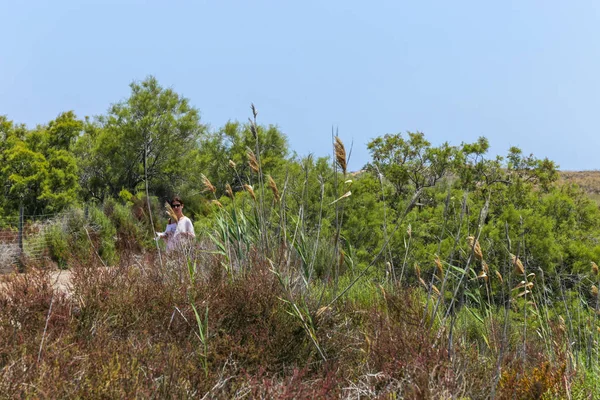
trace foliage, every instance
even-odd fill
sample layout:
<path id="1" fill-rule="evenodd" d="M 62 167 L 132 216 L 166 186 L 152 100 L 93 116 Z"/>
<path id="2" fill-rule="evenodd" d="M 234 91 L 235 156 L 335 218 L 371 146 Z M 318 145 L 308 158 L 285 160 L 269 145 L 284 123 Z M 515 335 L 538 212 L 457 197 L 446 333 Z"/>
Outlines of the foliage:
<path id="1" fill-rule="evenodd" d="M 505 156 L 488 157 L 490 144 L 484 136 L 472 143 L 432 145 L 421 132 L 381 135 L 367 144 L 373 159 L 358 173 L 347 172 L 347 152 L 340 137 L 334 137 L 334 159 L 290 156 L 286 135 L 276 125 L 258 125 L 256 107 L 248 123 L 230 122 L 212 132 L 200 122 L 199 113 L 188 100 L 151 78 L 130 84 L 130 96 L 94 119 L 80 120 L 70 111 L 33 130 L 0 117 L 0 216 L 16 216 L 21 203 L 28 214 L 60 214 L 46 234 L 47 254 L 62 267 L 72 268 L 74 287 L 70 297 L 53 294 L 46 272 L 33 268 L 31 278 L 9 277 L 0 298 L 0 391 L 23 397 L 196 397 L 274 397 L 331 396 L 427 398 L 437 397 L 558 398 L 581 392 L 597 382 L 592 378 L 600 367 L 596 343 L 599 339 L 598 297 L 600 249 L 600 210 L 581 187 L 560 180 L 556 164 L 511 147 Z M 185 213 L 193 219 L 197 237 L 182 254 L 162 254 L 152 237 L 166 222 L 163 202 L 177 193 L 184 199 Z M 140 193 L 148 182 L 149 196 Z"/>
<path id="2" fill-rule="evenodd" d="M 36 214 L 57 212 L 77 202 L 78 182 L 78 170 L 75 158 L 71 151 L 71 145 L 80 131 L 82 124 L 71 111 L 59 115 L 56 120 L 52 121 L 46 126 L 40 126 L 30 132 L 23 127 L 15 127 L 6 118 L 2 118 L 2 128 L 3 144 L 0 148 L 0 161 L 1 159 L 0 176 L 4 182 L 4 191 L 5 197 L 3 206 L 5 213 L 14 215 L 22 202 L 26 214 L 31 215 Z"/>
<path id="3" fill-rule="evenodd" d="M 109 110 L 108 115 L 99 117 L 98 121 L 88 129 L 79 150 L 80 159 L 90 176 L 85 176 L 86 196 L 103 200 L 106 195 L 117 197 L 121 190 L 125 189 L 132 193 L 139 189 L 139 185 L 147 178 L 154 193 L 165 197 L 190 177 L 191 170 L 187 167 L 197 151 L 197 144 L 207 128 L 200 123 L 198 111 L 190 105 L 188 100 L 182 97 L 172 90 L 161 87 L 155 77 L 150 77 L 141 82 L 134 82 L 130 85 L 131 95 L 126 101 L 112 105 Z M 91 153 L 92 159 L 83 159 Z"/>

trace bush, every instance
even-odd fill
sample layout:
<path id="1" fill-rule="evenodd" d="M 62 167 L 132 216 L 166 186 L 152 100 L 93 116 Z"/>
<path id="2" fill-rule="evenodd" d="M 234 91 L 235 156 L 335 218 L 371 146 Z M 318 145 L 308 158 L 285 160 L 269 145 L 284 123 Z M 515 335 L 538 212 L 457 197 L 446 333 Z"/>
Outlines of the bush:
<path id="1" fill-rule="evenodd" d="M 111 265 L 118 261 L 118 256 L 115 243 L 117 238 L 116 234 L 116 230 L 110 219 L 107 217 L 101 209 L 94 207 L 89 210 L 89 221 L 88 223 L 89 229 L 86 235 L 89 233 L 91 238 L 95 236 L 97 240 L 95 244 L 96 250 L 98 254 L 106 264 Z"/>
<path id="2" fill-rule="evenodd" d="M 131 205 L 124 205 L 110 199 L 103 204 L 104 212 L 110 219 L 116 230 L 117 239 L 116 244 L 117 249 L 121 251 L 140 251 L 148 245 L 148 239 L 142 222 L 134 216 Z"/>
<path id="3" fill-rule="evenodd" d="M 48 249 L 51 259 L 57 263 L 59 267 L 64 268 L 70 255 L 68 237 L 63 221 L 56 221 L 50 225 L 46 232 L 45 237 L 46 245 Z"/>

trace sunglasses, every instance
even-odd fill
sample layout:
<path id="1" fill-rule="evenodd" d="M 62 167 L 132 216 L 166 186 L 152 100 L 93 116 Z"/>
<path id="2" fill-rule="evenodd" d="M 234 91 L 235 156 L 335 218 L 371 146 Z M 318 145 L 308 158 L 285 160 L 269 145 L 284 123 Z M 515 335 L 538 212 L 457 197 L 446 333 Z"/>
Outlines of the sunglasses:
<path id="1" fill-rule="evenodd" d="M 173 204 L 172 206 L 173 208 L 177 208 L 181 207 L 181 204 Z"/>

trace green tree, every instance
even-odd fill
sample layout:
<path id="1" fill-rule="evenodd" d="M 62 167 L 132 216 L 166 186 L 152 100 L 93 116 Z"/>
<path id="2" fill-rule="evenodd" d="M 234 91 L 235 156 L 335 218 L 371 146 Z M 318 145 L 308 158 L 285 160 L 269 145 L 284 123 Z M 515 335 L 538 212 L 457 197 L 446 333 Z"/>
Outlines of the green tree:
<path id="1" fill-rule="evenodd" d="M 427 187 L 432 187 L 450 171 L 456 152 L 455 148 L 446 143 L 436 147 L 432 147 L 430 142 L 426 140 L 422 132 L 408 132 L 407 140 L 400 134 L 387 134 L 372 140 L 367 146 L 372 156 L 372 161 L 368 166 L 368 168 L 384 175 L 387 180 L 393 184 L 399 196 L 407 194 L 411 189 L 417 191 Z"/>
<path id="2" fill-rule="evenodd" d="M 45 157 L 40 153 L 29 149 L 26 143 L 22 141 L 18 141 L 5 151 L 4 159 L 5 163 L 2 169 L 2 175 L 6 177 L 7 193 L 7 211 L 12 210 L 13 214 L 18 208 L 22 201 L 26 214 L 31 214 L 40 213 L 44 206 L 38 202 L 43 190 L 44 183 L 48 175 L 48 164 Z"/>
<path id="3" fill-rule="evenodd" d="M 23 203 L 26 213 L 31 214 L 43 212 L 56 212 L 73 203 L 77 200 L 78 183 L 78 172 L 75 158 L 69 150 L 76 137 L 80 134 L 82 122 L 78 120 L 73 112 L 59 114 L 56 120 L 50 121 L 46 126 L 39 126 L 32 130 L 27 130 L 23 125 L 15 127 L 4 117 L 0 123 L 0 134 L 3 140 L 0 149 L 0 176 L 4 183 L 5 204 L 3 207 L 7 212 L 14 213 L 18 210 L 19 204 Z"/>
<path id="4" fill-rule="evenodd" d="M 86 197 L 103 197 L 107 194 L 116 197 L 123 188 L 133 193 L 140 189 L 143 182 L 147 177 L 152 193 L 165 196 L 192 176 L 195 172 L 192 167 L 199 141 L 206 132 L 206 127 L 201 124 L 198 110 L 191 106 L 186 98 L 182 97 L 172 90 L 161 87 L 153 76 L 141 82 L 134 82 L 130 85 L 131 93 L 127 100 L 113 105 L 107 115 L 99 118 L 97 126 L 87 128 L 86 137 L 78 148 L 80 162 L 86 173 L 83 186 L 88 190 Z M 91 159 L 84 160 L 80 157 L 90 155 Z"/>

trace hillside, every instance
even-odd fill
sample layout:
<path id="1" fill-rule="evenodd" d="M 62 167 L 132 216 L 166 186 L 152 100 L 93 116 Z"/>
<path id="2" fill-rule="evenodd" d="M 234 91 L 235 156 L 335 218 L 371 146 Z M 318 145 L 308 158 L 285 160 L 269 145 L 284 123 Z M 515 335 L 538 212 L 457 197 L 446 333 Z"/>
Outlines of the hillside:
<path id="1" fill-rule="evenodd" d="M 571 182 L 578 185 L 586 191 L 596 202 L 600 204 L 600 170 L 594 170 L 590 171 L 560 171 L 560 182 Z"/>

